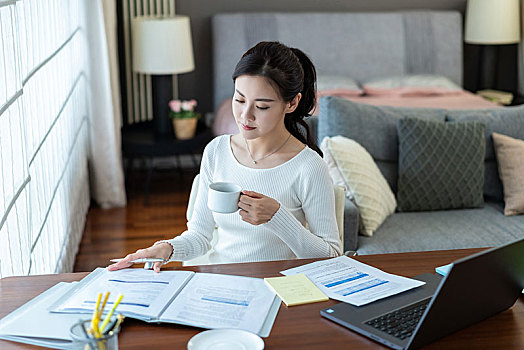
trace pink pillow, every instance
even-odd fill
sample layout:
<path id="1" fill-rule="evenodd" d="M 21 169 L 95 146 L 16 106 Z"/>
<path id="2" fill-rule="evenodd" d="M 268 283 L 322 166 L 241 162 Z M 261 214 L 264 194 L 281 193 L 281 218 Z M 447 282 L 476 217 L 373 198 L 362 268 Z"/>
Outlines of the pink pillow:
<path id="1" fill-rule="evenodd" d="M 239 131 L 235 120 L 233 115 L 232 108 L 232 97 L 223 101 L 218 108 L 216 112 L 212 127 L 213 132 L 215 136 L 226 134 L 235 134 Z"/>
<path id="2" fill-rule="evenodd" d="M 462 90 L 451 90 L 447 88 L 441 87 L 410 86 L 410 87 L 383 88 L 364 86 L 364 94 L 371 96 L 402 96 L 406 97 L 413 96 L 428 96 L 445 95 L 449 95 L 460 94 Z"/>

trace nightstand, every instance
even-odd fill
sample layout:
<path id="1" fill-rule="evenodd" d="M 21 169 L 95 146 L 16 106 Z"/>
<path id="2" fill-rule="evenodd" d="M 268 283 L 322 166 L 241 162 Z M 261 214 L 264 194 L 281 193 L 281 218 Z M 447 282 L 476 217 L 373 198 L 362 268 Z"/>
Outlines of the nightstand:
<path id="1" fill-rule="evenodd" d="M 179 155 L 190 155 L 193 162 L 194 168 L 198 170 L 200 165 L 195 156 L 196 154 L 200 154 L 209 141 L 213 138 L 212 130 L 206 127 L 200 120 L 194 138 L 186 140 L 178 140 L 172 136 L 156 136 L 154 132 L 154 126 L 152 122 L 142 122 L 133 124 L 122 128 L 122 155 L 127 161 L 128 166 L 125 172 L 127 177 L 134 158 L 146 158 L 147 162 L 147 174 L 145 186 L 145 204 L 148 203 L 151 179 L 154 168 L 153 163 L 154 158 L 159 157 L 173 156 L 177 157 L 177 164 L 180 172 L 181 171 L 180 162 L 178 158 Z"/>
<path id="2" fill-rule="evenodd" d="M 514 98 L 511 104 L 511 106 L 515 106 L 524 104 L 524 96 L 517 94 Z"/>

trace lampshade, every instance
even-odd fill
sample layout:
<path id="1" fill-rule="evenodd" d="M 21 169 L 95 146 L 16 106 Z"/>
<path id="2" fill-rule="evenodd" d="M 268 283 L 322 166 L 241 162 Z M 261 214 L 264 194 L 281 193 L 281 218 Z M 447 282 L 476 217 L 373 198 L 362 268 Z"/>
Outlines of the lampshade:
<path id="1" fill-rule="evenodd" d="M 466 14 L 465 37 L 465 42 L 473 44 L 507 44 L 518 43 L 520 40 L 520 11 L 519 0 L 468 0 Z"/>
<path id="2" fill-rule="evenodd" d="M 132 48 L 133 70 L 141 73 L 159 75 L 184 73 L 194 70 L 194 62 L 189 17 L 185 16 L 177 16 L 173 17 L 138 17 L 132 20 Z"/>

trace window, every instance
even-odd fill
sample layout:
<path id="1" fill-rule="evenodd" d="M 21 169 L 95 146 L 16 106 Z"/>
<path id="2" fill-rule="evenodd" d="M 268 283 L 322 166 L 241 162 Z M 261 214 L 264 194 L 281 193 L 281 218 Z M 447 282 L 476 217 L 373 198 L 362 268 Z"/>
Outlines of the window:
<path id="1" fill-rule="evenodd" d="M 0 1 L 0 276 L 21 275 L 71 271 L 84 226 L 86 213 L 89 205 L 89 192 L 87 168 L 89 112 L 88 74 L 87 63 L 88 52 L 85 27 L 85 0 L 17 0 L 6 1 Z"/>

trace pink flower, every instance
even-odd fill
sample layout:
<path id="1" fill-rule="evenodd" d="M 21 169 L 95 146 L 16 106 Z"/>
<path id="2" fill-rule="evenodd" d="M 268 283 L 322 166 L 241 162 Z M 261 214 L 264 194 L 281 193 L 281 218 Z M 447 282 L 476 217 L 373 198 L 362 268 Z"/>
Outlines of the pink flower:
<path id="1" fill-rule="evenodd" d="M 174 112 L 180 112 L 181 110 L 182 104 L 180 100 L 171 100 L 169 103 L 169 105 L 170 109 Z"/>
<path id="2" fill-rule="evenodd" d="M 187 111 L 193 111 L 193 104 L 189 101 L 182 101 L 182 110 Z"/>

